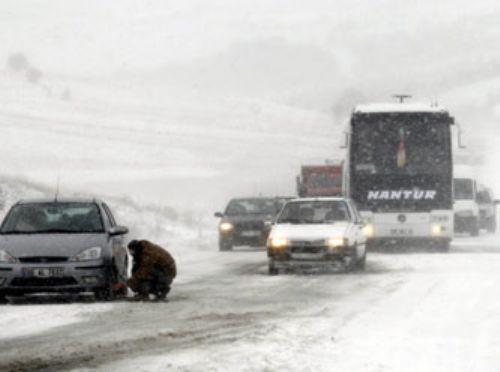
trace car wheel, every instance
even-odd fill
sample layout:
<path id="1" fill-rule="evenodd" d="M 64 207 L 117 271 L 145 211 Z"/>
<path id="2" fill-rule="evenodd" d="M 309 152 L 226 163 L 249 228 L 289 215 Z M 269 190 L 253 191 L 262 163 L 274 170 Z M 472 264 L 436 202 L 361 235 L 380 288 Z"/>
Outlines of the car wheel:
<path id="1" fill-rule="evenodd" d="M 377 246 L 376 242 L 373 240 L 367 240 L 366 243 L 366 251 L 375 250 L 376 250 Z"/>
<path id="2" fill-rule="evenodd" d="M 366 250 L 364 254 L 358 261 L 357 259 L 356 265 L 356 269 L 361 270 L 359 271 L 364 271 L 366 266 L 366 257 L 367 259 Z"/>
<path id="3" fill-rule="evenodd" d="M 344 257 L 344 268 L 345 272 L 349 272 L 354 271 L 357 267 L 359 259 L 358 258 L 357 252 L 355 246 L 349 248 L 350 252 L 349 252 L 347 257 L 345 257 L 350 259 L 346 262 Z"/>
<path id="4" fill-rule="evenodd" d="M 275 267 L 272 263 L 269 263 L 268 270 L 269 275 L 270 275 L 274 276 L 279 274 L 279 269 Z"/>
<path id="5" fill-rule="evenodd" d="M 0 304 L 7 304 L 8 302 L 8 301 L 5 295 L 1 294 L 0 295 Z"/>
<path id="6" fill-rule="evenodd" d="M 97 290 L 94 293 L 96 300 L 101 301 L 112 301 L 114 298 L 114 292 L 111 284 L 110 284 L 105 287 Z"/>
<path id="7" fill-rule="evenodd" d="M 470 235 L 474 237 L 479 236 L 479 224 L 477 220 L 478 219 L 475 219 L 472 224 L 470 232 Z"/>
<path id="8" fill-rule="evenodd" d="M 115 265 L 114 260 L 109 269 L 109 273 L 107 276 L 105 286 L 96 290 L 94 293 L 96 300 L 101 301 L 110 301 L 114 299 L 115 295 L 115 291 L 113 286 L 118 280 L 117 270 Z"/>
<path id="9" fill-rule="evenodd" d="M 232 242 L 231 241 L 227 241 L 221 240 L 219 242 L 219 251 L 231 251 L 233 248 Z"/>

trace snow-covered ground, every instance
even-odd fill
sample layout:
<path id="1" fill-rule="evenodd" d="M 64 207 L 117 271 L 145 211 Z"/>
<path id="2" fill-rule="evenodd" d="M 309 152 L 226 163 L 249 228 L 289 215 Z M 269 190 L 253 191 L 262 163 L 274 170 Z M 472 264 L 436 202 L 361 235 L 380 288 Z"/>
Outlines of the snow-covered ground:
<path id="1" fill-rule="evenodd" d="M 13 338 L 30 336 L 39 334 L 55 328 L 69 325 L 87 320 L 89 316 L 104 311 L 108 312 L 113 310 L 112 304 L 102 304 L 94 306 L 90 308 L 84 305 L 77 306 L 73 305 L 62 305 L 52 304 L 48 306 L 36 305 L 23 307 L 17 306 L 8 306 L 3 308 L 1 313 L 0 326 L 2 330 L 0 337 L 5 343 L 9 339 Z M 44 301 L 51 301 L 44 297 Z"/>
<path id="2" fill-rule="evenodd" d="M 456 240 L 449 254 L 423 252 L 371 253 L 365 273 L 349 274 L 288 275 L 269 277 L 266 273 L 266 256 L 263 251 L 243 249 L 239 251 L 222 253 L 211 251 L 201 252 L 185 262 L 168 303 L 137 303 L 6 306 L 11 328 L 23 318 L 23 329 L 34 329 L 30 334 L 13 334 L 0 340 L 1 370 L 32 369 L 91 371 L 287 371 L 291 370 L 318 371 L 444 371 L 496 371 L 500 362 L 500 322 L 496 315 L 500 309 L 500 302 L 495 295 L 500 270 L 499 237 L 484 235 L 477 239 L 462 237 Z M 48 324 L 40 334 L 39 323 L 42 316 L 58 318 L 62 324 Z M 75 315 L 81 322 L 74 323 Z"/>
<path id="3" fill-rule="evenodd" d="M 495 371 L 500 361 L 500 323 L 496 315 L 500 309 L 500 302 L 494 294 L 500 277 L 500 236 L 483 234 L 478 238 L 457 236 L 448 254 L 426 252 L 370 253 L 365 273 L 267 276 L 267 257 L 263 250 L 242 248 L 232 252 L 218 252 L 215 235 L 209 224 L 200 223 L 201 230 L 194 230 L 192 223 L 173 217 L 172 212 L 145 205 L 138 206 L 132 200 L 111 198 L 111 202 L 126 221 L 137 223 L 137 228 L 171 249 L 178 262 L 180 270 L 168 303 L 136 303 L 120 302 L 103 304 L 80 302 L 65 304 L 55 302 L 10 304 L 1 307 L 0 369 L 7 371 L 41 370 L 108 371 L 287 371 L 291 370 L 320 371 L 338 370 L 343 371 Z M 44 195 L 51 191 L 17 179 L 3 179 L 1 187 L 6 203 L 27 195 Z M 156 229 L 147 230 L 154 220 Z"/>

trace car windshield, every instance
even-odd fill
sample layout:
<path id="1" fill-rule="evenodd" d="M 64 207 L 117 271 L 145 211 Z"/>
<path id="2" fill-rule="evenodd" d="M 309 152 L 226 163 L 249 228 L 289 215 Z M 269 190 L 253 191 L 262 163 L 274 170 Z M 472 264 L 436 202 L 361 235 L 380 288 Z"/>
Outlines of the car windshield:
<path id="1" fill-rule="evenodd" d="M 281 205 L 280 201 L 273 199 L 237 199 L 230 201 L 226 209 L 225 215 L 230 216 L 242 215 L 255 214 L 268 214 L 275 215 L 279 210 Z"/>
<path id="2" fill-rule="evenodd" d="M 316 173 L 311 173 L 307 178 L 307 184 L 314 188 L 327 188 L 340 187 L 342 184 L 342 176 L 337 173 L 326 173 L 318 172 Z"/>
<path id="3" fill-rule="evenodd" d="M 10 210 L 3 223 L 1 229 L 1 234 L 23 234 L 46 233 L 99 233 L 104 231 L 102 220 L 98 207 L 95 203 L 79 203 L 51 202 L 49 203 L 29 203 L 16 205 Z"/>
<path id="4" fill-rule="evenodd" d="M 330 200 L 328 201 L 311 201 L 291 202 L 285 205 L 278 219 L 277 223 L 310 224 L 329 224 L 337 222 L 351 221 L 351 217 L 347 205 L 344 201 L 336 200 Z"/>
<path id="5" fill-rule="evenodd" d="M 493 201 L 491 197 L 489 192 L 485 190 L 483 190 L 477 193 L 477 199 L 479 203 L 487 204 L 488 203 L 492 203 Z"/>
<path id="6" fill-rule="evenodd" d="M 473 199 L 473 183 L 471 179 L 464 179 L 460 178 L 458 179 L 454 179 L 454 196 L 455 200 L 469 200 Z"/>

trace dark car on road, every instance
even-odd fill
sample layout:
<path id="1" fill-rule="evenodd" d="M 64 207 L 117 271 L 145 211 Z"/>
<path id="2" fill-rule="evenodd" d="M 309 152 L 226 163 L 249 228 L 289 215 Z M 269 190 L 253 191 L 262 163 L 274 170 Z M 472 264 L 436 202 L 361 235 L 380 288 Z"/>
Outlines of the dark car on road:
<path id="1" fill-rule="evenodd" d="M 19 296 L 36 293 L 62 292 L 69 293 L 91 292 L 99 299 L 112 299 L 115 289 L 125 282 L 127 274 L 128 256 L 124 242 L 124 236 L 129 230 L 125 227 L 117 225 L 109 207 L 102 201 L 94 199 L 68 199 L 62 200 L 41 199 L 21 201 L 15 204 L 6 215 L 0 228 L 0 300 L 5 301 L 7 296 Z"/>
<path id="2" fill-rule="evenodd" d="M 232 250 L 233 246 L 265 246 L 267 238 L 271 228 L 272 223 L 287 200 L 293 199 L 290 197 L 260 197 L 256 198 L 238 198 L 230 200 L 224 212 L 225 213 L 218 212 L 214 215 L 221 218 L 219 225 L 219 249 L 222 251 Z"/>

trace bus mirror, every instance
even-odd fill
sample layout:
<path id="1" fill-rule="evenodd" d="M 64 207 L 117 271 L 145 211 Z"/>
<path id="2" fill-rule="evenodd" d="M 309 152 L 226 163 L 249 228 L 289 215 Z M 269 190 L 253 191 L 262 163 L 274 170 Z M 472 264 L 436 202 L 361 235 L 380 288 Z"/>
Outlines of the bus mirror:
<path id="1" fill-rule="evenodd" d="M 348 133 L 346 132 L 344 132 L 344 142 L 340 147 L 340 148 L 345 149 L 348 147 Z"/>
<path id="2" fill-rule="evenodd" d="M 467 147 L 462 143 L 462 133 L 463 132 L 459 131 L 458 136 L 458 144 L 459 148 L 464 149 Z"/>
<path id="3" fill-rule="evenodd" d="M 458 128 L 457 136 L 458 142 L 458 146 L 460 149 L 464 149 L 467 147 L 463 144 L 462 139 L 462 133 L 463 133 L 461 128 L 459 124 L 457 122 L 456 124 Z"/>

